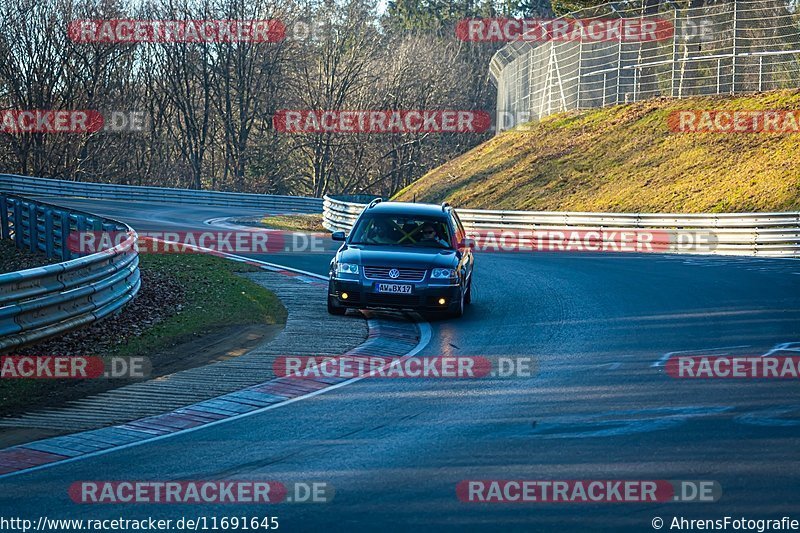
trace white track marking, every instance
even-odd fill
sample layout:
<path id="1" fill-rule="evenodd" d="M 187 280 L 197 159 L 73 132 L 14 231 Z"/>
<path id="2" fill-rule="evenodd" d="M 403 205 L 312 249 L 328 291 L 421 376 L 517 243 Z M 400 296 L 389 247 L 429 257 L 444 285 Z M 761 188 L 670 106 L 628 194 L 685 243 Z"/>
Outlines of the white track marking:
<path id="1" fill-rule="evenodd" d="M 172 433 L 89 453 L 79 456 L 41 465 L 23 470 L 0 475 L 0 479 L 3 479 L 77 461 L 91 458 L 170 438 L 179 435 L 184 435 L 195 431 L 238 420 L 284 406 L 331 391 L 359 381 L 369 376 L 364 375 L 297 397 L 252 411 L 236 415 L 199 426 L 185 429 Z M 432 329 L 429 323 L 416 314 L 416 323 L 420 332 L 420 338 L 416 346 L 402 358 L 413 357 L 425 348 L 432 338 Z M 257 263 L 274 268 L 300 273 L 320 279 L 327 280 L 327 277 L 317 274 L 262 261 L 244 258 L 236 255 L 219 252 L 212 252 L 216 255 L 220 255 L 233 260 Z"/>
<path id="2" fill-rule="evenodd" d="M 669 358 L 676 354 L 689 353 L 695 353 L 695 354 L 707 352 L 718 352 L 716 351 L 744 348 L 749 348 L 751 345 L 741 345 L 739 346 L 734 346 L 714 348 L 669 352 L 665 354 L 657 361 L 650 365 L 652 367 L 659 367 L 664 366 Z M 727 355 L 727 353 L 721 353 L 715 355 Z"/>
<path id="3" fill-rule="evenodd" d="M 796 352 L 800 352 L 800 342 L 789 342 L 776 345 L 766 353 L 761 356 L 766 357 L 771 355 L 774 353 L 782 351 Z"/>

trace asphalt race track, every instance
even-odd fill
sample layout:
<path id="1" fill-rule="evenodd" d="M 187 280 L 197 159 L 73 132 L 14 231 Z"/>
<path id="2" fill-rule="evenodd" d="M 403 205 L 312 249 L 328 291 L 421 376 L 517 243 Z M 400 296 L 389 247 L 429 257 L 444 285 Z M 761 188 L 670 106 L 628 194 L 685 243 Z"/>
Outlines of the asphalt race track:
<path id="1" fill-rule="evenodd" d="M 431 320 L 433 338 L 420 355 L 460 355 L 533 358 L 537 369 L 530 377 L 470 379 L 367 379 L 260 414 L 102 455 L 0 479 L 0 506 L 21 517 L 78 518 L 238 516 L 278 516 L 282 531 L 566 530 L 653 531 L 653 518 L 662 517 L 667 531 L 673 518 L 800 518 L 800 382 L 796 380 L 682 380 L 667 376 L 662 362 L 673 352 L 713 354 L 800 354 L 800 261 L 734 257 L 547 253 L 476 254 L 474 302 L 461 320 Z M 282 503 L 271 506 L 124 505 L 72 503 L 66 491 L 73 482 L 87 480 L 225 480 L 323 481 L 336 488 L 330 503 Z M 464 503 L 456 497 L 456 486 L 461 480 L 714 480 L 723 488 L 718 502 L 604 503 Z M 123 220 L 139 230 L 201 229 L 209 218 L 253 214 L 245 210 L 87 200 L 57 202 Z M 262 255 L 256 258 L 326 275 L 331 253 Z"/>

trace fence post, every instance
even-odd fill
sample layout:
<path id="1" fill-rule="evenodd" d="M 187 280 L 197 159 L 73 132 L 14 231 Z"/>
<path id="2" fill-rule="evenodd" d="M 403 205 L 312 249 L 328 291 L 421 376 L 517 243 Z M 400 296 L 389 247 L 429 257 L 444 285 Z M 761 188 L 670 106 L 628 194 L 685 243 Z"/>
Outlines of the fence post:
<path id="1" fill-rule="evenodd" d="M 529 117 L 533 116 L 535 104 L 534 98 L 536 82 L 536 79 L 534 75 L 535 67 L 535 60 L 533 47 L 528 53 L 528 62 L 529 66 L 528 71 L 528 80 L 529 96 L 528 105 L 526 110 L 529 114 Z"/>
<path id="2" fill-rule="evenodd" d="M 561 99 L 561 106 L 560 111 L 567 111 L 568 107 L 565 93 L 564 88 L 563 80 L 561 76 L 560 69 L 558 65 L 558 57 L 557 53 L 555 57 L 556 61 L 555 67 L 556 69 L 556 75 L 558 79 L 559 92 Z"/>
<path id="3" fill-rule="evenodd" d="M 582 73 L 582 66 L 583 44 L 583 39 L 579 39 L 579 51 L 577 69 L 577 96 L 576 109 L 580 109 L 582 107 L 580 105 Z"/>
<path id="4" fill-rule="evenodd" d="M 545 45 L 551 47 L 548 54 L 547 66 L 547 70 L 544 81 L 542 85 L 542 92 L 539 104 L 538 119 L 540 120 L 545 114 L 545 95 L 547 95 L 548 101 L 550 97 L 549 92 L 550 92 L 549 88 L 551 72 L 552 50 L 553 42 L 551 41 Z"/>
<path id="5" fill-rule="evenodd" d="M 622 42 L 621 38 L 617 45 L 618 46 L 617 77 L 617 84 L 616 97 L 615 104 L 619 105 L 620 101 L 621 78 L 622 74 Z"/>
<path id="6" fill-rule="evenodd" d="M 731 94 L 735 94 L 736 90 L 736 70 L 737 62 L 736 60 L 738 51 L 737 48 L 738 19 L 738 0 L 733 0 L 733 45 L 732 49 L 733 53 L 732 58 L 732 71 Z"/>
<path id="7" fill-rule="evenodd" d="M 670 96 L 674 98 L 675 94 L 676 69 L 677 65 L 677 47 L 679 31 L 678 30 L 678 9 L 674 7 L 673 28 L 673 50 L 672 54 L 671 77 L 671 87 Z"/>
<path id="8" fill-rule="evenodd" d="M 762 93 L 763 87 L 763 62 L 764 56 L 762 55 L 763 56 L 759 56 L 759 65 L 758 86 L 758 91 Z"/>

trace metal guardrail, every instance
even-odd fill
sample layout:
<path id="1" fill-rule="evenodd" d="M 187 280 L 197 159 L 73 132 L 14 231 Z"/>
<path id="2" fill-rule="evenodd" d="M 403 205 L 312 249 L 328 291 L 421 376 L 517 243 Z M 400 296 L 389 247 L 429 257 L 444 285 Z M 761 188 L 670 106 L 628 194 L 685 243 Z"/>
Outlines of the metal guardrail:
<path id="1" fill-rule="evenodd" d="M 116 200 L 178 203 L 211 206 L 243 207 L 301 213 L 320 213 L 322 209 L 322 199 L 294 196 L 268 195 L 140 186 L 121 185 L 81 182 L 22 176 L 0 174 L 0 191 L 27 196 L 69 196 L 99 199 L 109 199 Z"/>
<path id="2" fill-rule="evenodd" d="M 349 232 L 360 214 L 367 205 L 367 203 L 361 203 L 360 199 L 356 200 L 352 197 L 342 196 L 334 197 L 325 195 L 323 205 L 323 226 L 330 231 L 342 231 Z M 363 199 L 368 202 L 369 200 Z"/>
<path id="3" fill-rule="evenodd" d="M 714 214 L 676 214 L 549 212 L 458 209 L 458 213 L 468 233 L 472 235 L 484 234 L 489 231 L 504 232 L 537 231 L 580 231 L 651 230 L 668 235 L 672 243 L 684 243 L 685 247 L 677 245 L 667 250 L 674 253 L 688 253 L 761 256 L 768 257 L 800 257 L 800 213 L 736 213 Z M 331 231 L 349 231 L 366 204 L 352 201 L 347 197 L 324 196 L 323 225 Z M 695 239 L 701 234 L 704 239 Z"/>
<path id="4" fill-rule="evenodd" d="M 86 213 L 0 192 L 0 230 L 2 238 L 13 239 L 17 247 L 45 253 L 49 257 L 60 257 L 64 262 L 0 275 L 0 352 L 47 338 L 106 317 L 119 309 L 134 297 L 141 285 L 136 244 L 137 234 L 128 226 L 119 222 Z M 85 256 L 77 256 L 69 249 L 68 240 L 71 231 L 127 231 L 128 238 L 111 249 Z"/>

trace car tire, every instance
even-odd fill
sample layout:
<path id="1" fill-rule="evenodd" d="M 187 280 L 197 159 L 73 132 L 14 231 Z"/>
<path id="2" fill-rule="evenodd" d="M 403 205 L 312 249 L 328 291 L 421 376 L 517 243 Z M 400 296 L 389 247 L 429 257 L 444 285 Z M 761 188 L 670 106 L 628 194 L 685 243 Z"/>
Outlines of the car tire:
<path id="1" fill-rule="evenodd" d="M 468 305 L 472 303 L 472 296 L 471 292 L 472 286 L 472 278 L 470 277 L 466 291 L 465 298 L 464 296 L 464 301 L 465 305 Z"/>
<path id="2" fill-rule="evenodd" d="M 327 309 L 329 314 L 334 315 L 341 316 L 346 314 L 347 309 L 336 305 L 331 296 L 328 296 L 327 305 Z"/>
<path id="3" fill-rule="evenodd" d="M 461 291 L 459 298 L 454 307 L 449 310 L 450 317 L 454 318 L 458 318 L 462 317 L 464 313 L 465 301 L 465 291 Z"/>

